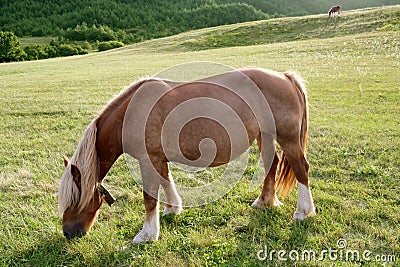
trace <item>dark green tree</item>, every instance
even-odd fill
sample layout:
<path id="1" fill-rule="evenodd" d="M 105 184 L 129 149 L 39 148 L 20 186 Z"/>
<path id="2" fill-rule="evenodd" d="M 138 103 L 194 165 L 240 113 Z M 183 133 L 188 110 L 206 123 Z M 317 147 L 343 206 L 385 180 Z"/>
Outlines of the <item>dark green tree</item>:
<path id="1" fill-rule="evenodd" d="M 19 40 L 15 34 L 11 32 L 6 32 L 0 31 L 0 63 L 5 62 L 19 61 L 24 60 L 26 55 L 22 49 L 21 49 Z"/>

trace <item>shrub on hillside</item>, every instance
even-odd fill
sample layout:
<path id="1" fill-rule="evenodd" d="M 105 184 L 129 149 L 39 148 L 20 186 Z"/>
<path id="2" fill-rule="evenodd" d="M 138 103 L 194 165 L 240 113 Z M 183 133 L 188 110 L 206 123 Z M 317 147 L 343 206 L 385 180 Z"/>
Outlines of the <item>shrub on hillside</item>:
<path id="1" fill-rule="evenodd" d="M 21 61 L 25 59 L 26 55 L 24 51 L 20 48 L 20 42 L 16 35 L 12 32 L 6 32 L 0 31 L 0 63 L 4 62 Z"/>
<path id="2" fill-rule="evenodd" d="M 37 60 L 41 59 L 52 58 L 57 56 L 57 51 L 55 47 L 53 46 L 48 45 L 44 44 L 30 44 L 24 48 L 24 50 L 27 56 L 27 60 Z"/>
<path id="3" fill-rule="evenodd" d="M 121 42 L 117 41 L 109 41 L 107 42 L 100 42 L 98 45 L 98 50 L 99 52 L 108 50 L 120 47 L 122 47 L 125 45 Z"/>
<path id="4" fill-rule="evenodd" d="M 68 44 L 61 44 L 57 46 L 57 52 L 58 56 L 67 56 L 78 55 L 87 54 L 87 51 L 83 50 L 80 46 L 75 46 Z"/>
<path id="5" fill-rule="evenodd" d="M 98 42 L 111 41 L 133 42 L 134 38 L 132 34 L 129 34 L 122 30 L 115 31 L 109 27 L 101 25 L 99 26 L 93 25 L 89 27 L 86 23 L 81 23 L 83 24 L 77 25 L 73 28 L 69 28 L 61 33 L 61 37 L 62 37 L 70 41 L 86 41 L 93 42 L 100 41 Z"/>
<path id="6" fill-rule="evenodd" d="M 50 45 L 44 44 L 30 44 L 23 49 L 26 54 L 26 60 L 35 60 L 67 56 L 87 54 L 87 52 L 81 46 L 68 44 L 58 44 L 53 40 Z"/>

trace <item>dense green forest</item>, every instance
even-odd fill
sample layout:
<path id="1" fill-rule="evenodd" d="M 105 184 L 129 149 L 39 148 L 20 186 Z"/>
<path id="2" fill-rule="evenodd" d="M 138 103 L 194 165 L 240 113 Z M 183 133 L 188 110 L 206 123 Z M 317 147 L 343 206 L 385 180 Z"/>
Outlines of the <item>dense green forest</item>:
<path id="1" fill-rule="evenodd" d="M 343 6 L 343 9 L 351 9 L 372 6 L 377 6 L 395 4 L 400 4 L 400 0 L 347 0 L 343 1 L 329 0 L 200 0 L 173 0 L 169 1 L 153 0 L 74 0 L 67 1 L 60 0 L 0 0 L 0 30 L 14 32 L 18 37 L 31 36 L 64 36 L 68 29 L 73 29 L 78 25 L 99 26 L 106 26 L 116 32 L 123 29 L 128 35 L 128 40 L 133 42 L 180 33 L 188 30 L 233 23 L 264 19 L 272 17 L 302 15 L 327 12 L 330 6 L 338 4 Z"/>

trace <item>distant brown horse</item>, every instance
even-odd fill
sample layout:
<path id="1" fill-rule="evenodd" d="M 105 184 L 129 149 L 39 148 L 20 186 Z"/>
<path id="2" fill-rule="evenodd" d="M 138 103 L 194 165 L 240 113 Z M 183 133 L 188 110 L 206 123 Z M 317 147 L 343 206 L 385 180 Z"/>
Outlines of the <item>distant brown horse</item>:
<path id="1" fill-rule="evenodd" d="M 334 6 L 329 10 L 328 15 L 329 17 L 333 17 L 335 14 L 336 12 L 337 14 L 338 15 L 339 15 L 341 10 L 341 6 Z"/>
<path id="2" fill-rule="evenodd" d="M 308 114 L 306 91 L 300 78 L 293 73 L 281 73 L 259 68 L 248 68 L 232 71 L 193 82 L 181 83 L 151 78 L 139 80 L 109 103 L 99 115 L 89 124 L 71 160 L 64 158 L 65 170 L 62 176 L 59 192 L 59 210 L 63 215 L 62 226 L 64 235 L 68 238 L 84 235 L 91 227 L 104 200 L 110 204 L 114 201 L 100 183 L 120 155 L 126 153 L 138 160 L 142 175 L 144 202 L 146 216 L 142 230 L 136 236 L 133 241 L 137 243 L 159 239 L 159 203 L 158 192 L 160 185 L 164 188 L 166 199 L 164 214 L 182 212 L 182 202 L 168 169 L 168 162 L 172 161 L 199 166 L 216 166 L 227 163 L 242 153 L 256 140 L 261 153 L 266 173 L 261 193 L 252 206 L 258 208 L 281 205 L 276 195 L 277 188 L 287 194 L 298 180 L 298 202 L 294 218 L 301 220 L 316 213 L 308 181 L 308 165 L 305 155 L 307 146 Z M 170 135 L 174 125 L 181 118 L 185 123 L 179 130 L 179 138 L 175 138 Z M 194 100 L 200 101 L 177 115 L 169 116 L 175 111 Z M 225 126 L 209 118 L 214 112 L 222 115 L 221 120 L 228 119 Z M 283 151 L 280 160 L 275 149 L 274 139 L 279 143 Z M 189 122 L 185 121 L 190 112 L 202 114 Z M 267 103 L 269 107 L 264 110 L 253 107 L 251 103 L 261 103 L 260 107 Z M 241 127 L 230 124 L 235 116 L 241 120 Z M 213 147 L 215 153 L 210 158 L 200 161 Z M 172 124 L 170 128 L 164 126 L 169 120 Z M 174 147 L 174 141 L 179 145 L 177 152 Z M 254 86 L 245 86 L 251 82 Z M 234 130 L 232 136 L 229 128 Z M 227 89 L 234 86 L 235 90 Z M 270 167 L 265 162 L 271 162 Z M 271 149 L 272 154 L 266 150 Z"/>

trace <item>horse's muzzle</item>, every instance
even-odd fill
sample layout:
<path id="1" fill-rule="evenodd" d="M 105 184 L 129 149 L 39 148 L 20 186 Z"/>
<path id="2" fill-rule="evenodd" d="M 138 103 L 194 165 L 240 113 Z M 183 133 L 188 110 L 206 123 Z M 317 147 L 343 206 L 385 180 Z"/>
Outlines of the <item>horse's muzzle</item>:
<path id="1" fill-rule="evenodd" d="M 86 231 L 83 226 L 79 225 L 74 225 L 76 226 L 69 227 L 65 227 L 63 228 L 63 232 L 64 236 L 68 239 L 71 239 L 77 237 L 81 237 L 85 235 L 86 233 Z"/>

